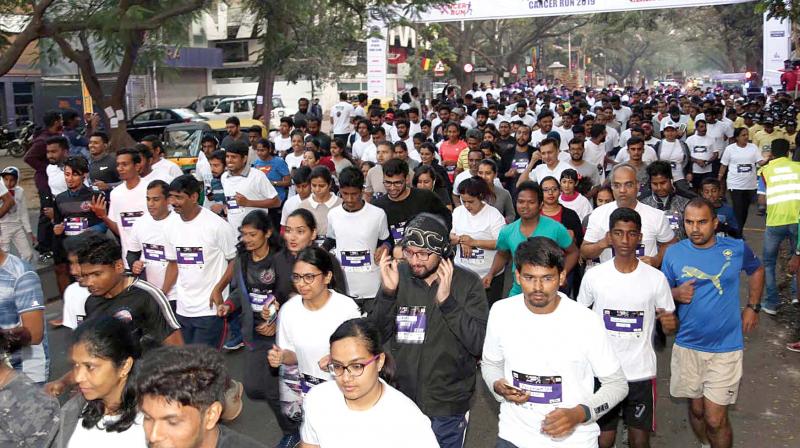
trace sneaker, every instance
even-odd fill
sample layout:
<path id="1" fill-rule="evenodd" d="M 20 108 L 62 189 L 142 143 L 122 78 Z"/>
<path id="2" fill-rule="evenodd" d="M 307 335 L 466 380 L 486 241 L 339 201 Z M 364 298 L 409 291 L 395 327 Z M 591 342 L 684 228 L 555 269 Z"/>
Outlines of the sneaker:
<path id="1" fill-rule="evenodd" d="M 777 310 L 775 309 L 770 308 L 766 306 L 762 306 L 761 310 L 765 313 L 771 316 L 776 316 L 777 314 Z"/>
<path id="2" fill-rule="evenodd" d="M 301 439 L 299 433 L 293 433 L 284 435 L 276 447 L 277 448 L 293 448 L 297 447 L 301 443 Z"/>
<path id="3" fill-rule="evenodd" d="M 796 297 L 791 300 L 791 305 L 797 307 L 799 307 L 800 305 L 800 299 L 799 299 Z"/>
<path id="4" fill-rule="evenodd" d="M 791 343 L 786 345 L 786 348 L 791 351 L 800 353 L 800 341 L 796 341 L 798 342 Z"/>
<path id="5" fill-rule="evenodd" d="M 235 351 L 240 349 L 245 346 L 244 345 L 242 338 L 238 338 L 234 339 L 230 339 L 223 345 L 223 349 L 229 351 Z"/>
<path id="6" fill-rule="evenodd" d="M 41 254 L 40 253 L 39 260 L 42 263 L 44 263 L 52 259 L 53 257 L 53 253 L 48 251 Z"/>

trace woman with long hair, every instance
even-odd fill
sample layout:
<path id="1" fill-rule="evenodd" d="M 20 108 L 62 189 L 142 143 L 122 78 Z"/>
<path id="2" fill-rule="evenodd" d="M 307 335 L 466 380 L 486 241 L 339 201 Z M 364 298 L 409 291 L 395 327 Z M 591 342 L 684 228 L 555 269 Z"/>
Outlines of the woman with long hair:
<path id="1" fill-rule="evenodd" d="M 345 141 L 340 138 L 334 138 L 331 143 L 331 159 L 335 167 L 336 176 L 338 177 L 342 170 L 347 167 L 356 165 L 354 161 L 347 151 Z"/>
<path id="2" fill-rule="evenodd" d="M 451 183 L 458 173 L 457 164 L 461 151 L 468 147 L 467 143 L 461 137 L 461 128 L 459 124 L 455 122 L 448 122 L 444 127 L 444 134 L 446 138 L 441 144 L 440 149 L 442 164 L 446 169 Z"/>
<path id="3" fill-rule="evenodd" d="M 746 127 L 735 128 L 733 135 L 735 142 L 726 147 L 723 154 L 719 171 L 719 178 L 725 188 L 729 191 L 735 216 L 740 228 L 744 229 L 750 205 L 755 202 L 757 186 L 757 176 L 758 168 L 767 162 L 760 149 L 754 144 L 749 142 L 750 134 Z"/>
<path id="4" fill-rule="evenodd" d="M 104 316 L 85 321 L 73 332 L 70 352 L 73 376 L 79 392 L 62 407 L 59 431 L 54 442 L 54 447 L 65 448 L 111 446 L 115 448 L 146 447 L 141 415 L 137 410 L 137 402 L 133 385 L 128 383 L 135 363 L 142 355 L 141 332 L 120 318 Z"/>
<path id="5" fill-rule="evenodd" d="M 452 199 L 449 189 L 442 184 L 446 184 L 431 165 L 419 165 L 415 171 L 412 180 L 412 186 L 415 188 L 429 190 L 436 194 L 449 210 L 453 210 Z"/>
<path id="6" fill-rule="evenodd" d="M 330 210 L 340 205 L 342 201 L 333 191 L 334 185 L 334 180 L 330 170 L 322 166 L 318 166 L 312 169 L 310 177 L 310 181 L 312 192 L 311 196 L 300 202 L 298 209 L 305 209 L 311 212 L 314 216 L 318 233 L 317 232 L 316 244 L 321 245 L 327 233 L 327 217 Z"/>
<path id="7" fill-rule="evenodd" d="M 303 446 L 307 448 L 347 446 L 353 443 L 353 434 L 358 434 L 359 439 L 370 441 L 370 445 L 391 448 L 409 447 L 434 448 L 439 446 L 430 426 L 430 421 L 411 400 L 392 386 L 393 361 L 390 355 L 384 352 L 379 330 L 364 317 L 344 321 L 329 338 L 330 360 L 326 368 L 336 381 L 319 385 L 310 391 L 304 402 L 305 416 L 301 431 Z"/>

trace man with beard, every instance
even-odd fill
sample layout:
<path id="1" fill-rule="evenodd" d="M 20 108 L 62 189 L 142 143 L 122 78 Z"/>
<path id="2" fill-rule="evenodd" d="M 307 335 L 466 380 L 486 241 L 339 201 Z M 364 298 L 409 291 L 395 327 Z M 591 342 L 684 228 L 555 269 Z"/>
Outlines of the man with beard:
<path id="1" fill-rule="evenodd" d="M 540 159 L 539 153 L 530 144 L 530 136 L 531 132 L 530 127 L 523 125 L 518 126 L 515 137 L 516 141 L 516 146 L 502 154 L 500 171 L 502 175 L 501 179 L 505 188 L 510 191 L 515 191 L 515 186 L 518 178 L 525 170 L 532 159 Z M 532 168 L 536 166 L 535 163 Z"/>
<path id="2" fill-rule="evenodd" d="M 642 203 L 663 211 L 669 222 L 671 228 L 679 240 L 686 237 L 683 226 L 683 211 L 686 205 L 689 201 L 689 198 L 677 194 L 673 183 L 671 166 L 665 161 L 657 161 L 650 164 L 646 169 L 649 178 L 650 190 L 650 194 L 641 198 Z"/>
<path id="3" fill-rule="evenodd" d="M 475 273 L 454 265 L 452 259 L 454 252 L 449 243 L 449 228 L 439 217 L 423 212 L 407 225 L 402 243 L 402 259 L 382 257 L 380 263 L 382 285 L 375 300 L 375 306 L 369 317 L 380 329 L 384 340 L 388 341 L 392 356 L 398 361 L 396 374 L 398 389 L 412 399 L 431 420 L 432 428 L 441 447 L 450 448 L 462 448 L 467 425 L 466 415 L 474 392 L 478 359 L 481 355 L 488 313 L 488 305 L 481 280 Z"/>

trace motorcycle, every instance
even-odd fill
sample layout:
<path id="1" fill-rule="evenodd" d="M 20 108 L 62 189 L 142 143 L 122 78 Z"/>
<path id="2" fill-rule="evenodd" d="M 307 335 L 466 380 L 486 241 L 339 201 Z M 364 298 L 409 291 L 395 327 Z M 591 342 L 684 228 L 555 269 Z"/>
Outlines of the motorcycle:
<path id="1" fill-rule="evenodd" d="M 12 138 L 14 133 L 3 126 L 0 130 L 0 149 L 4 149 L 6 153 L 15 157 L 20 157 L 24 155 L 31 146 L 32 144 L 35 127 L 33 122 L 27 121 L 21 123 L 21 126 L 17 134 L 16 138 Z"/>

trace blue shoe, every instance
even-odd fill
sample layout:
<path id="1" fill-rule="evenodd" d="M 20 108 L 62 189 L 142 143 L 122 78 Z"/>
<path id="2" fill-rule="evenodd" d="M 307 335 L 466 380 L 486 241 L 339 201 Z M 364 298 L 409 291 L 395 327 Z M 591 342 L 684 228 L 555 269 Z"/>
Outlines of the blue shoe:
<path id="1" fill-rule="evenodd" d="M 295 448 L 300 444 L 301 440 L 299 433 L 285 434 L 276 447 L 277 448 Z"/>
<path id="2" fill-rule="evenodd" d="M 241 336 L 237 338 L 232 338 L 227 341 L 223 346 L 223 349 L 229 351 L 235 351 L 244 347 L 244 343 L 242 337 L 241 339 Z"/>

